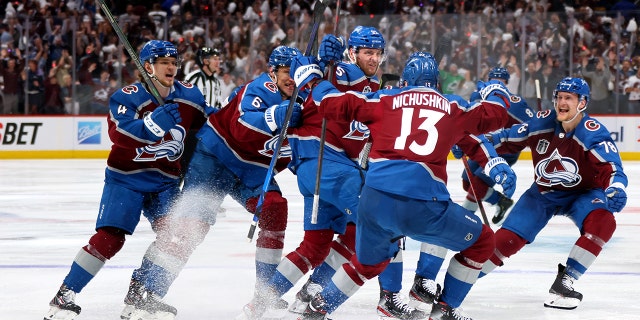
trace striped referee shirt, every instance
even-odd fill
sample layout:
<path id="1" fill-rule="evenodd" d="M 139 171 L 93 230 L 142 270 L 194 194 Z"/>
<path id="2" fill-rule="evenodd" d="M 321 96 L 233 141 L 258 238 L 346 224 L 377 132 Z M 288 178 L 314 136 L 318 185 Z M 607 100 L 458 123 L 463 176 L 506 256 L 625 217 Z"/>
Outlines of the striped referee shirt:
<path id="1" fill-rule="evenodd" d="M 199 88 L 209 105 L 217 109 L 221 108 L 223 101 L 224 97 L 222 97 L 220 82 L 218 78 L 214 74 L 208 77 L 203 71 L 199 70 L 195 70 L 187 75 L 184 80 L 194 85 Z"/>

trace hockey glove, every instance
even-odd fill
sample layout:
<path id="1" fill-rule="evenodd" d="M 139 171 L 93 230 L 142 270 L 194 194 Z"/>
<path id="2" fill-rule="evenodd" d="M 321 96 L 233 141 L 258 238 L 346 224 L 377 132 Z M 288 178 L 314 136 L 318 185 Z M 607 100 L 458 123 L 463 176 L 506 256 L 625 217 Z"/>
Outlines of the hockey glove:
<path id="1" fill-rule="evenodd" d="M 323 75 L 323 69 L 319 66 L 319 62 L 315 57 L 301 56 L 294 56 L 292 60 L 290 68 L 290 75 L 300 90 L 308 83 L 313 80 L 322 79 Z"/>
<path id="2" fill-rule="evenodd" d="M 346 42 L 341 38 L 331 34 L 326 34 L 322 40 L 319 47 L 318 52 L 319 59 L 326 64 L 329 64 L 331 61 L 338 62 L 342 60 L 343 54 L 346 49 L 344 43 Z"/>
<path id="3" fill-rule="evenodd" d="M 455 145 L 452 146 L 451 151 L 455 159 L 461 159 L 464 155 L 464 153 L 459 146 Z"/>
<path id="4" fill-rule="evenodd" d="M 500 103 L 506 108 L 510 108 L 510 100 L 511 94 L 506 87 L 501 81 L 497 80 L 490 80 L 490 81 L 479 83 L 477 85 L 478 90 L 482 99 Z"/>
<path id="5" fill-rule="evenodd" d="M 516 176 L 514 172 L 505 160 L 501 157 L 497 157 L 490 160 L 486 165 L 484 171 L 488 176 L 498 184 L 502 185 L 503 192 L 508 198 L 512 197 L 515 191 L 516 185 Z"/>
<path id="6" fill-rule="evenodd" d="M 144 123 L 146 128 L 154 135 L 159 138 L 163 138 L 167 131 L 182 121 L 179 111 L 179 105 L 176 103 L 168 103 L 158 107 L 152 112 L 143 118 Z"/>
<path id="7" fill-rule="evenodd" d="M 277 130 L 282 128 L 285 122 L 286 115 L 288 107 L 291 101 L 285 100 L 279 105 L 268 108 L 265 112 L 265 120 L 269 128 L 274 132 Z M 293 112 L 290 119 L 289 126 L 292 127 L 297 127 L 301 124 L 302 112 L 302 108 L 300 104 L 294 102 L 293 108 Z"/>
<path id="8" fill-rule="evenodd" d="M 614 183 L 605 190 L 605 193 L 607 197 L 607 208 L 612 212 L 619 212 L 625 207 L 627 200 L 627 195 L 625 189 L 623 185 L 619 183 Z"/>

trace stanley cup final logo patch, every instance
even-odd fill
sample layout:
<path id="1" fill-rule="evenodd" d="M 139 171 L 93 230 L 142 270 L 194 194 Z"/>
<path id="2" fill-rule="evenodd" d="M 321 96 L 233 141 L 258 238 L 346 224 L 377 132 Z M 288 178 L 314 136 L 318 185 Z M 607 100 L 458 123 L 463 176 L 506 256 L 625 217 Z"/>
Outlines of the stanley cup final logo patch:
<path id="1" fill-rule="evenodd" d="M 545 139 L 541 139 L 538 143 L 536 149 L 536 151 L 540 154 L 545 154 L 550 144 L 550 142 L 549 141 Z"/>

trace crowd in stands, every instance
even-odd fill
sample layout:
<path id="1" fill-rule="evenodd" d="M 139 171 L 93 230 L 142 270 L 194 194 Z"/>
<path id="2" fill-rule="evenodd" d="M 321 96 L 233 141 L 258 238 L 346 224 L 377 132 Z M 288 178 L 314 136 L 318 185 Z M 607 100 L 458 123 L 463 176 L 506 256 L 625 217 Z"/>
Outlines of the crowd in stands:
<path id="1" fill-rule="evenodd" d="M 396 0 L 385 1 L 365 0 L 342 0 L 340 11 L 332 4 L 323 12 L 318 39 L 334 30 L 335 14 L 340 12 L 339 35 L 346 36 L 357 24 L 377 27 L 387 40 L 386 59 L 379 71 L 380 75 L 399 74 L 409 53 L 419 50 L 432 51 L 440 60 L 442 89 L 444 93 L 455 93 L 467 98 L 475 88 L 475 82 L 485 78 L 489 68 L 499 65 L 510 71 L 509 90 L 522 96 L 535 108 L 537 101 L 535 79 L 539 80 L 543 109 L 552 107 L 552 92 L 558 80 L 568 75 L 585 77 L 592 89 L 591 113 L 640 114 L 640 48 L 637 44 L 637 25 L 640 9 L 631 0 L 599 1 L 514 0 L 510 1 Z M 2 79 L 2 114 L 103 114 L 107 112 L 109 95 L 123 85 L 137 81 L 137 71 L 96 0 L 33 0 L 13 1 L 1 0 L 0 6 L 0 75 Z M 267 58 L 272 48 L 282 44 L 305 49 L 313 22 L 313 0 L 201 0 L 127 1 L 105 0 L 135 50 L 150 39 L 165 39 L 177 44 L 183 60 L 179 78 L 198 67 L 194 60 L 197 49 L 204 46 L 215 47 L 223 52 L 224 60 L 220 78 L 227 92 L 265 71 Z"/>

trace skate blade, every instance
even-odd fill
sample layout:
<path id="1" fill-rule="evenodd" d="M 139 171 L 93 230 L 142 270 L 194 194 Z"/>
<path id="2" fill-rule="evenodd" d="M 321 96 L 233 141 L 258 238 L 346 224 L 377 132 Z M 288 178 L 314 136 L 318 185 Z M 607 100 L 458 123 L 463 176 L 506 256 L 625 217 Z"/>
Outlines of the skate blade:
<path id="1" fill-rule="evenodd" d="M 63 310 L 57 307 L 53 306 L 52 306 L 44 318 L 44 320 L 72 320 L 79 315 L 74 312 L 67 310 Z"/>
<path id="2" fill-rule="evenodd" d="M 308 302 L 304 302 L 300 300 L 296 299 L 289 307 L 289 311 L 293 313 L 300 314 L 304 313 L 308 305 Z"/>
<path id="3" fill-rule="evenodd" d="M 432 309 L 433 304 L 431 303 L 425 302 L 415 297 L 410 294 L 410 300 L 409 305 L 414 308 L 420 311 L 422 311 L 428 314 L 430 314 Z"/>
<path id="4" fill-rule="evenodd" d="M 567 310 L 571 310 L 577 308 L 581 301 L 576 298 L 570 298 L 555 294 L 551 294 L 549 298 L 544 302 L 544 306 L 550 308 L 562 309 Z"/>
<path id="5" fill-rule="evenodd" d="M 135 306 L 133 305 L 125 305 L 121 314 L 120 318 L 124 320 L 128 320 L 131 318 L 131 314 L 134 312 L 135 308 Z"/>

